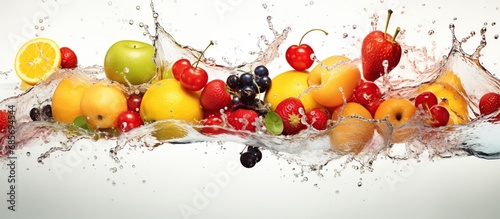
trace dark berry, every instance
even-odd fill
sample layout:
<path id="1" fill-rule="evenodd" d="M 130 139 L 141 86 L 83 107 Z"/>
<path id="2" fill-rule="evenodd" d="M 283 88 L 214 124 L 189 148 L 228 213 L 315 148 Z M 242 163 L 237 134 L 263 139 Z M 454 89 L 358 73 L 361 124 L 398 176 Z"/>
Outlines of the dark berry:
<path id="1" fill-rule="evenodd" d="M 262 153 L 259 149 L 258 147 L 248 146 L 248 152 L 249 152 L 253 153 L 255 158 L 255 162 L 258 163 L 262 158 Z"/>
<path id="2" fill-rule="evenodd" d="M 256 160 L 255 153 L 246 151 L 248 152 L 246 152 L 242 153 L 240 157 L 240 161 L 243 166 L 247 168 L 251 168 L 256 165 Z"/>
<path id="3" fill-rule="evenodd" d="M 52 118 L 52 110 L 51 105 L 45 105 L 42 109 L 42 116 L 44 120 L 48 120 L 48 119 Z"/>
<path id="4" fill-rule="evenodd" d="M 258 87 L 257 93 L 258 92 L 262 93 L 268 91 L 271 86 L 272 82 L 271 78 L 267 76 L 263 76 L 256 79 L 256 83 Z"/>
<path id="5" fill-rule="evenodd" d="M 32 108 L 30 111 L 30 118 L 34 121 L 40 121 L 41 119 L 40 114 L 40 110 L 37 108 Z"/>
<path id="6" fill-rule="evenodd" d="M 226 83 L 231 89 L 236 89 L 240 87 L 240 78 L 236 75 L 231 75 L 227 78 Z"/>
<path id="7" fill-rule="evenodd" d="M 254 100 L 256 96 L 255 88 L 254 90 L 253 86 L 245 86 L 241 88 L 238 91 L 241 101 L 245 104 L 252 103 L 253 99 Z"/>
<path id="8" fill-rule="evenodd" d="M 265 66 L 261 65 L 259 66 L 257 66 L 254 70 L 255 75 L 259 76 L 260 77 L 268 76 L 269 75 L 269 71 L 268 70 Z"/>
<path id="9" fill-rule="evenodd" d="M 249 86 L 253 85 L 253 80 L 254 82 L 253 75 L 249 73 L 243 73 L 240 77 L 240 82 L 242 86 Z"/>

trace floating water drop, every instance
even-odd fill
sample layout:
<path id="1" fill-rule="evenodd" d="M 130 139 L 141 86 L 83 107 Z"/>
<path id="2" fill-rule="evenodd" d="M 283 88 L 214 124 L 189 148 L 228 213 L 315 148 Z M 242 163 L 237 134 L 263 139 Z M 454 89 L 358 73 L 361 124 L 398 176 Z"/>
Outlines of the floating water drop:
<path id="1" fill-rule="evenodd" d="M 263 3 L 265 4 L 262 4 L 262 7 L 265 9 L 267 9 L 268 5 L 267 7 L 267 4 Z"/>
<path id="2" fill-rule="evenodd" d="M 26 152 L 26 156 L 29 156 L 27 157 L 31 156 L 31 153 L 30 152 Z"/>
<path id="3" fill-rule="evenodd" d="M 140 10 L 141 8 L 138 4 L 136 7 L 136 10 Z"/>
<path id="4" fill-rule="evenodd" d="M 108 1 L 108 6 L 111 6 L 113 4 L 112 1 Z"/>
<path id="5" fill-rule="evenodd" d="M 430 35 L 434 34 L 434 30 L 429 30 L 428 33 L 428 35 Z"/>
<path id="6" fill-rule="evenodd" d="M 129 20 L 129 24 L 132 25 L 134 24 L 134 21 L 133 20 Z"/>

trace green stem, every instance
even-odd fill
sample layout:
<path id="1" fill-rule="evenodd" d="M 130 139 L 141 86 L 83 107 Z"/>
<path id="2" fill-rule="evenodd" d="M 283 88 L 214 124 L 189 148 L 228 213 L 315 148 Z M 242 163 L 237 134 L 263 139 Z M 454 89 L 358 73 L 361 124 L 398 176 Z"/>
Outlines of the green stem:
<path id="1" fill-rule="evenodd" d="M 301 37 L 301 38 L 298 45 L 301 45 L 301 43 L 304 37 L 309 33 L 313 31 L 322 31 L 325 35 L 329 35 L 327 34 L 329 33 L 324 30 L 320 29 L 312 29 L 308 31 Z"/>
<path id="2" fill-rule="evenodd" d="M 389 9 L 388 11 L 388 15 L 386 20 L 386 24 L 384 32 L 384 36 L 386 36 L 387 31 L 390 19 L 393 12 L 392 9 Z"/>
<path id="3" fill-rule="evenodd" d="M 400 31 L 400 27 L 397 27 L 395 32 L 391 40 L 391 43 L 396 44 L 397 42 L 395 40 Z"/>
<path id="4" fill-rule="evenodd" d="M 209 45 L 206 47 L 200 55 L 195 63 L 193 63 L 194 65 L 195 70 L 197 68 L 199 63 L 201 60 L 201 59 L 204 55 L 204 54 L 208 48 L 212 45 L 214 45 L 213 41 L 210 41 Z"/>

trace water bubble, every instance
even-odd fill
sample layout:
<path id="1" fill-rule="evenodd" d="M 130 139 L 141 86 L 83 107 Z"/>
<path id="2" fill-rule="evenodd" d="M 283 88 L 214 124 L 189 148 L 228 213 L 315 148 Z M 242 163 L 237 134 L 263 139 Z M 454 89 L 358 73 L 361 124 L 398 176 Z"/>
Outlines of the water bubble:
<path id="1" fill-rule="evenodd" d="M 347 38 L 348 36 L 347 32 L 346 34 L 345 32 L 343 35 L 343 38 Z"/>
<path id="2" fill-rule="evenodd" d="M 132 25 L 134 24 L 134 21 L 133 20 L 129 20 L 129 24 Z"/>
<path id="3" fill-rule="evenodd" d="M 498 39 L 499 37 L 498 33 L 497 35 L 496 33 L 494 36 L 494 39 Z"/>
<path id="4" fill-rule="evenodd" d="M 142 183 L 145 184 L 146 182 L 146 180 L 142 180 Z"/>
<path id="5" fill-rule="evenodd" d="M 434 34 L 434 30 L 429 30 L 428 33 L 430 35 Z"/>
<path id="6" fill-rule="evenodd" d="M 112 167 L 111 169 L 110 167 L 110 170 L 112 173 L 116 173 L 117 172 L 117 168 L 116 167 Z"/>
<path id="7" fill-rule="evenodd" d="M 141 7 L 138 5 L 136 6 L 136 10 L 140 10 Z"/>
<path id="8" fill-rule="evenodd" d="M 133 165 L 132 164 L 132 168 L 135 168 L 137 166 Z"/>
<path id="9" fill-rule="evenodd" d="M 39 29 L 39 26 L 37 25 L 34 26 L 35 29 Z"/>
<path id="10" fill-rule="evenodd" d="M 120 165 L 119 168 L 122 169 L 123 169 L 123 165 Z"/>
<path id="11" fill-rule="evenodd" d="M 309 4 L 310 5 L 314 5 L 314 1 L 310 1 Z"/>
<path id="12" fill-rule="evenodd" d="M 336 190 L 335 193 L 338 194 L 341 192 L 338 190 Z"/>
<path id="13" fill-rule="evenodd" d="M 32 154 L 30 152 L 26 152 L 26 156 L 28 156 L 28 157 Z"/>
<path id="14" fill-rule="evenodd" d="M 496 24 L 496 22 L 492 22 L 491 25 L 491 26 L 495 26 Z"/>
<path id="15" fill-rule="evenodd" d="M 262 7 L 265 9 L 267 9 L 268 5 L 267 7 L 267 4 L 263 3 L 265 4 L 262 4 Z"/>
<path id="16" fill-rule="evenodd" d="M 110 178 L 107 178 L 106 181 L 109 182 L 110 180 Z"/>
<path id="17" fill-rule="evenodd" d="M 39 19 L 38 21 L 39 23 L 43 23 L 43 19 Z"/>
<path id="18" fill-rule="evenodd" d="M 357 186 L 360 187 L 362 186 L 362 182 L 358 182 Z"/>
<path id="19" fill-rule="evenodd" d="M 129 68 L 127 67 L 126 66 L 123 70 L 124 73 L 129 73 Z"/>
<path id="20" fill-rule="evenodd" d="M 357 25 L 353 25 L 352 28 L 355 29 L 357 28 Z"/>
<path id="21" fill-rule="evenodd" d="M 139 27 L 144 27 L 144 23 L 142 22 L 140 22 L 139 25 Z"/>
<path id="22" fill-rule="evenodd" d="M 112 1 L 108 1 L 108 6 L 111 6 L 112 5 Z"/>
<path id="23" fill-rule="evenodd" d="M 41 26 L 40 29 L 41 30 L 43 31 L 45 28 L 44 26 Z"/>
<path id="24" fill-rule="evenodd" d="M 112 186 L 116 186 L 116 182 L 114 181 L 110 184 L 112 184 Z"/>
<path id="25" fill-rule="evenodd" d="M 154 12 L 153 14 L 153 18 L 158 18 L 158 16 L 159 16 L 157 12 Z"/>

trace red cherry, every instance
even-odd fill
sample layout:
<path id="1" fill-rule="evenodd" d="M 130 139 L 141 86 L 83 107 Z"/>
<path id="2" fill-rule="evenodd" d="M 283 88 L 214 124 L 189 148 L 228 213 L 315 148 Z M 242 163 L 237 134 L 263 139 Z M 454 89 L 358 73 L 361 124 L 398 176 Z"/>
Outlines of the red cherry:
<path id="1" fill-rule="evenodd" d="M 435 94 L 429 91 L 427 91 L 420 93 L 415 99 L 414 104 L 417 108 L 421 107 L 422 109 L 427 110 L 431 108 L 433 106 L 438 104 L 438 100 Z"/>
<path id="2" fill-rule="evenodd" d="M 172 66 L 172 73 L 174 77 L 176 80 L 180 80 L 181 73 L 188 67 L 192 65 L 188 59 L 178 59 Z"/>
<path id="3" fill-rule="evenodd" d="M 429 113 L 430 113 L 432 117 L 431 122 L 431 126 L 436 127 L 444 126 L 448 123 L 449 117 L 449 113 L 447 109 L 444 106 L 440 105 L 434 105 L 429 109 Z"/>
<path id="4" fill-rule="evenodd" d="M 380 89 L 374 82 L 368 81 L 362 81 L 356 88 L 353 96 L 355 96 L 355 100 L 362 105 L 366 107 L 367 106 L 372 102 L 381 99 L 382 95 L 382 93 Z"/>
<path id="5" fill-rule="evenodd" d="M 138 94 L 132 93 L 127 99 L 127 107 L 129 111 L 133 111 L 138 113 L 140 111 L 140 107 L 142 102 L 142 96 Z"/>
<path id="6" fill-rule="evenodd" d="M 119 133 L 123 133 L 128 131 L 134 128 L 136 128 L 143 125 L 143 122 L 140 116 L 137 112 L 133 111 L 125 111 L 118 116 L 116 126 Z"/>
<path id="7" fill-rule="evenodd" d="M 375 117 L 375 114 L 378 108 L 384 100 L 383 99 L 379 99 L 369 103 L 366 107 L 366 108 L 370 113 L 373 116 L 371 117 Z"/>
<path id="8" fill-rule="evenodd" d="M 204 119 L 203 126 L 204 126 L 201 130 L 203 134 L 210 135 L 215 135 L 219 134 L 226 133 L 226 130 L 222 129 L 224 128 L 220 128 L 224 125 L 224 123 L 220 116 L 212 116 L 214 117 L 210 117 L 205 120 Z"/>
<path id="9" fill-rule="evenodd" d="M 329 35 L 326 31 L 319 29 L 312 29 L 305 33 L 300 40 L 298 45 L 293 45 L 288 48 L 285 55 L 287 61 L 290 65 L 293 68 L 298 71 L 304 71 L 309 68 L 311 67 L 314 62 L 314 61 L 311 57 L 311 55 L 315 53 L 314 52 L 312 48 L 308 45 L 306 44 L 301 44 L 302 40 L 309 32 L 317 30 L 321 31 L 325 33 L 325 35 Z"/>
<path id="10" fill-rule="evenodd" d="M 188 66 L 182 73 L 180 79 L 181 84 L 185 89 L 193 91 L 198 91 L 202 89 L 207 83 L 208 81 L 208 76 L 207 72 L 203 69 L 198 67 L 197 68 L 190 66 Z"/>

